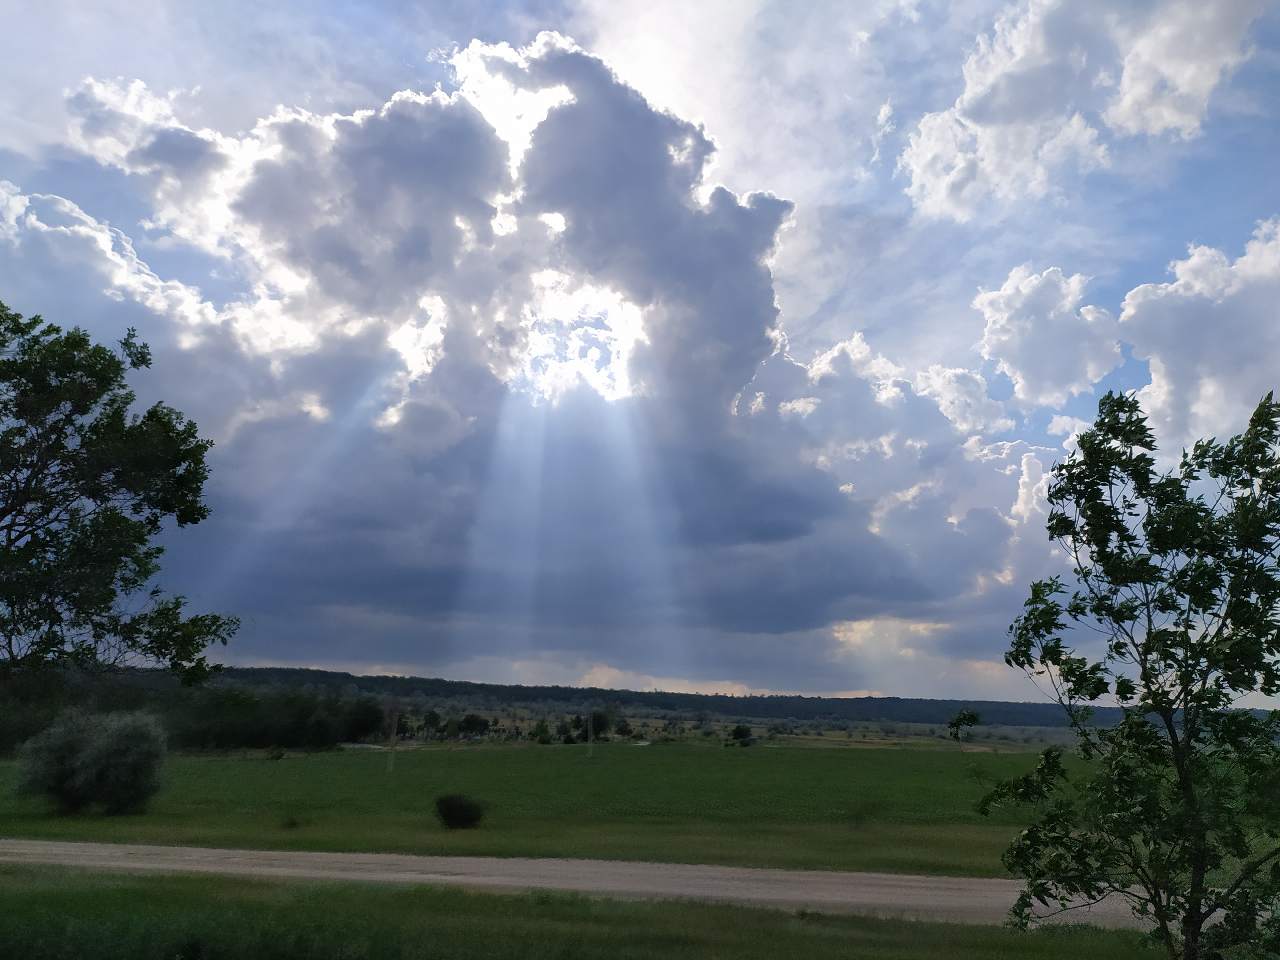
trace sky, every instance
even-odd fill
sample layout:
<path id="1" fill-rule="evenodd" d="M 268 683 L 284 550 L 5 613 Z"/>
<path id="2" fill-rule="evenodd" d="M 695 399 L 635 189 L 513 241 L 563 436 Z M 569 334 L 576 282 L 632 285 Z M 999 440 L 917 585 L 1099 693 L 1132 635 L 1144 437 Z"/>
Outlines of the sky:
<path id="1" fill-rule="evenodd" d="M 132 326 L 153 347 L 154 366 L 134 379 L 140 403 L 172 403 L 211 437 L 210 520 L 167 534 L 162 587 L 243 621 L 224 661 L 515 682 L 708 691 L 1036 699 L 1041 693 L 1001 658 L 1030 580 L 1066 570 L 1045 533 L 1047 479 L 1108 390 L 1136 390 L 1166 451 L 1240 430 L 1255 402 L 1280 381 L 1280 5 L 1259 0 L 1053 0 L 830 3 L 590 0 L 542 3 L 47 3 L 10 5 L 0 46 L 0 302 L 113 342 Z"/>

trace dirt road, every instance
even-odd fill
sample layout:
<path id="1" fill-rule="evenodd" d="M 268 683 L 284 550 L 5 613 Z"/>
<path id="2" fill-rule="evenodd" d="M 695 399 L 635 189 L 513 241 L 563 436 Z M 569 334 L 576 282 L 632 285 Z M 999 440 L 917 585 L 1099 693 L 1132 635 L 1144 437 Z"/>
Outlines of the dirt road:
<path id="1" fill-rule="evenodd" d="M 0 839 L 0 863 L 64 865 L 92 870 L 228 874 L 274 879 L 301 879 L 441 885 L 493 890 L 554 890 L 633 898 L 707 900 L 771 907 L 986 924 L 1001 924 L 1020 887 L 1015 881 L 827 871 L 804 871 L 622 861 L 397 855 L 390 854 L 294 852 Z M 1113 927 L 1135 925 L 1123 903 L 1106 902 L 1087 910 L 1073 911 L 1070 919 Z"/>

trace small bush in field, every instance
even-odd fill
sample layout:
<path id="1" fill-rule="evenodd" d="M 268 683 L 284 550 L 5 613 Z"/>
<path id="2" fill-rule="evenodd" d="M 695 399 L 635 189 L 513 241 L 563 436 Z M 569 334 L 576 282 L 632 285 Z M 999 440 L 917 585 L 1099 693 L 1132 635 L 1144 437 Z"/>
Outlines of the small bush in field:
<path id="1" fill-rule="evenodd" d="M 484 805 L 470 796 L 459 794 L 450 794 L 438 797 L 435 802 L 437 815 L 443 826 L 449 829 L 468 829 L 477 827 L 484 815 Z"/>
<path id="2" fill-rule="evenodd" d="M 23 746 L 20 755 L 19 791 L 45 796 L 64 812 L 73 813 L 95 806 L 110 814 L 141 812 L 158 789 L 166 747 L 164 733 L 155 718 L 137 712 L 94 715 L 74 711 L 62 717 Z"/>

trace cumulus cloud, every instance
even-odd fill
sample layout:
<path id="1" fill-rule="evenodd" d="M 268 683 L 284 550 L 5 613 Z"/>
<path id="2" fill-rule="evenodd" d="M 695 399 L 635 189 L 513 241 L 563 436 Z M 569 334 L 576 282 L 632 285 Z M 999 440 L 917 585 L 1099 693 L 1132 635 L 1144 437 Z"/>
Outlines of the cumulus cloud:
<path id="1" fill-rule="evenodd" d="M 1141 29 L 1121 28 L 1121 49 L 1125 51 L 1118 88 L 1103 114 L 1107 123 L 1118 132 L 1131 135 L 1173 133 L 1186 139 L 1198 134 L 1212 95 L 1222 80 L 1250 57 L 1253 51 L 1246 43 L 1247 30 L 1266 7 L 1264 0 L 1224 0 L 1210 4 L 1183 0 L 1162 6 Z"/>
<path id="2" fill-rule="evenodd" d="M 1248 58 L 1247 31 L 1264 7 L 1258 0 L 1206 4 L 1184 0 L 1154 0 L 1117 7 L 1100 3 L 1064 3 L 1059 0 L 1028 0 L 999 14 L 990 32 L 979 35 L 963 67 L 964 88 L 951 107 L 922 116 L 900 157 L 899 168 L 909 179 L 906 191 L 921 214 L 964 221 L 991 205 L 1003 206 L 1020 199 L 1062 196 L 1065 183 L 1110 164 L 1109 137 L 1172 132 L 1185 139 L 1198 133 L 1212 94 L 1225 77 Z"/>
<path id="3" fill-rule="evenodd" d="M 934 398 L 945 416 L 964 434 L 987 431 L 1000 432 L 1012 429 L 1014 421 L 1003 414 L 1002 405 L 988 396 L 986 380 L 980 374 L 961 368 L 948 368 L 935 364 L 920 372 L 916 378 L 916 388 L 922 395 Z"/>
<path id="4" fill-rule="evenodd" d="M 1120 353 L 1114 319 L 1102 308 L 1081 305 L 1088 280 L 1082 274 L 1068 276 L 1055 266 L 1036 274 L 1028 264 L 1014 268 L 999 290 L 982 291 L 974 298 L 973 306 L 983 314 L 986 323 L 980 347 L 983 357 L 993 361 L 1013 382 L 1015 398 L 1024 406 L 1059 406 L 1072 396 L 1090 391 L 1094 383 L 1118 364 Z"/>
<path id="5" fill-rule="evenodd" d="M 806 636 L 814 671 L 838 649 L 825 625 L 891 608 L 901 614 L 975 586 L 974 577 L 931 578 L 928 518 L 942 516 L 946 550 L 984 556 L 996 570 L 1007 534 L 994 506 L 967 507 L 956 524 L 945 523 L 949 497 L 891 498 L 932 457 L 961 457 L 954 433 L 931 399 L 916 396 L 897 366 L 855 335 L 801 365 L 786 358 L 768 260 L 791 205 L 764 193 L 741 196 L 703 181 L 714 145 L 700 127 L 655 109 L 594 58 L 557 36 L 523 49 L 468 47 L 471 84 L 485 68 L 518 91 L 555 93 L 515 164 L 480 95 L 400 92 L 377 108 L 323 116 L 285 107 L 238 135 L 186 125 L 173 101 L 136 84 L 88 82 L 73 97 L 80 148 L 149 187 L 154 206 L 150 229 L 228 265 L 243 279 L 239 294 L 215 305 L 192 286 L 162 279 L 131 250 L 127 237 L 66 201 L 5 188 L 3 234 L 16 256 L 65 256 L 73 244 L 107 289 L 145 311 L 170 400 L 197 413 L 218 438 L 212 495 L 218 520 L 175 544 L 166 575 L 244 613 L 243 657 L 297 644 L 300 658 L 340 660 L 341 629 L 358 632 L 384 662 L 466 663 L 528 644 L 573 663 L 602 644 L 616 668 L 661 673 L 682 656 L 681 669 L 722 677 L 734 643 L 756 651 L 738 669 L 759 685 L 787 659 L 767 636 Z M 902 409 L 923 412 L 939 447 L 913 435 L 885 443 L 893 462 L 879 481 L 862 474 L 855 496 L 839 491 L 854 472 L 849 452 L 893 433 Z M 226 393 L 208 393 L 209 364 L 255 375 Z M 749 392 L 767 396 L 759 418 L 734 416 L 735 399 Z M 852 403 L 876 414 L 831 444 Z M 901 531 L 893 541 L 872 531 L 872 516 Z M 697 658 L 681 647 L 694 638 L 708 648 Z M 1013 493 L 1001 479 L 995 495 L 1009 505 Z M 818 680 L 792 668 L 793 683 Z"/>
<path id="6" fill-rule="evenodd" d="M 1134 354 L 1149 362 L 1151 381 L 1139 395 L 1166 447 L 1173 452 L 1202 436 L 1224 436 L 1242 429 L 1250 412 L 1264 394 L 1279 387 L 1275 358 L 1280 355 L 1280 326 L 1276 321 L 1276 303 L 1280 301 L 1280 218 L 1259 222 L 1243 253 L 1233 260 L 1224 250 L 1192 244 L 1186 257 L 1170 264 L 1173 281 L 1138 285 L 1125 296 L 1119 324 L 1122 337 L 1133 345 Z"/>

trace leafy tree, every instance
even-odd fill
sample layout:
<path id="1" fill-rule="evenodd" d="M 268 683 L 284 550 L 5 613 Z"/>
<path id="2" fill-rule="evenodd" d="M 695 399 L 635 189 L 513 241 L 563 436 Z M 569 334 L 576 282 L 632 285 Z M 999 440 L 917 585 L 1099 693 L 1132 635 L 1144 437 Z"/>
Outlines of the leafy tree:
<path id="1" fill-rule="evenodd" d="M 375 698 L 365 696 L 351 701 L 345 708 L 345 729 L 343 733 L 345 739 L 358 742 L 372 736 L 381 729 L 385 721 L 385 715 L 382 705 Z"/>
<path id="2" fill-rule="evenodd" d="M 478 714 L 468 713 L 461 718 L 458 725 L 458 733 L 465 736 L 484 735 L 490 731 L 490 720 Z"/>
<path id="3" fill-rule="evenodd" d="M 209 512 L 202 499 L 210 441 L 200 438 L 195 424 L 160 402 L 139 415 L 129 412 L 135 398 L 126 383 L 127 372 L 150 366 L 150 353 L 130 329 L 117 352 L 93 343 L 82 329 L 64 331 L 36 316 L 25 318 L 0 305 L 0 676 L 56 664 L 118 663 L 138 658 L 162 662 L 188 679 L 200 679 L 211 670 L 203 652 L 213 643 L 226 643 L 238 625 L 236 620 L 211 614 L 185 615 L 183 597 L 168 597 L 147 585 L 158 570 L 162 549 L 153 542 L 167 520 L 183 526 L 201 521 Z"/>
<path id="4" fill-rule="evenodd" d="M 968 737 L 966 730 L 980 724 L 980 715 L 971 709 L 966 708 L 959 711 L 948 723 L 948 735 L 959 744 Z"/>
<path id="5" fill-rule="evenodd" d="M 1012 624 L 1006 661 L 1049 684 L 1068 717 L 1085 763 L 1066 763 L 1059 748 L 1046 749 L 1033 773 L 999 785 L 983 803 L 1032 802 L 1039 816 L 1006 852 L 1005 864 L 1027 880 L 1014 917 L 1027 923 L 1035 906 L 1057 912 L 1109 896 L 1125 898 L 1173 959 L 1280 954 L 1280 713 L 1241 709 L 1242 697 L 1280 694 L 1280 407 L 1270 394 L 1259 403 L 1243 433 L 1226 441 L 1200 440 L 1170 471 L 1157 468 L 1155 438 L 1134 396 L 1108 394 L 1100 403 L 1096 424 L 1078 437 L 1078 449 L 1053 469 L 1048 494 L 1050 536 L 1068 551 L 1076 585 L 1069 591 L 1057 577 L 1033 583 L 1022 614 Z M 1122 711 L 1114 727 L 1093 722 L 1092 704 L 1113 699 Z"/>
<path id="6" fill-rule="evenodd" d="M 538 720 L 531 732 L 530 737 L 536 742 L 544 745 L 552 743 L 551 731 L 546 717 Z"/>
<path id="7" fill-rule="evenodd" d="M 732 728 L 730 734 L 731 738 L 737 741 L 749 741 L 752 737 L 752 728 L 745 724 L 739 724 Z"/>
<path id="8" fill-rule="evenodd" d="M 423 728 L 424 736 L 429 736 L 437 732 L 442 722 L 442 717 L 435 709 L 428 709 L 423 717 Z"/>
<path id="9" fill-rule="evenodd" d="M 109 814 L 141 812 L 160 785 L 159 777 L 165 754 L 165 736 L 157 720 L 141 713 L 116 713 L 93 715 L 73 710 L 23 746 L 19 767 L 18 791 L 46 796 L 64 813 L 74 813 L 96 804 Z"/>
<path id="10" fill-rule="evenodd" d="M 598 739 L 607 736 L 612 729 L 613 725 L 613 716 L 611 712 L 603 710 L 592 710 L 590 716 L 590 731 L 592 736 Z"/>

